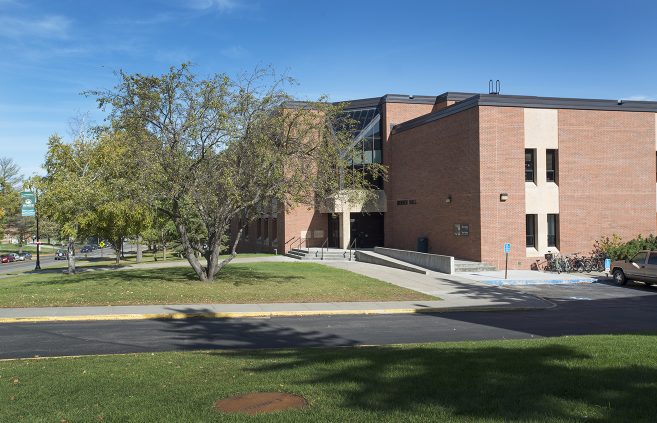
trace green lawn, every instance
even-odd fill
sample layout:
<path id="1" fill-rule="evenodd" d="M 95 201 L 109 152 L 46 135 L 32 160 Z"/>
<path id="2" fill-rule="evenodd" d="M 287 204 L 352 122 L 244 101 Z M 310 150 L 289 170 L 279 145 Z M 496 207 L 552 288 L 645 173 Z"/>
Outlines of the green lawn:
<path id="1" fill-rule="evenodd" d="M 97 252 L 94 252 L 94 256 L 88 254 L 76 252 L 76 267 L 101 266 L 115 266 L 114 251 L 108 252 L 106 251 L 102 257 L 96 256 Z M 181 258 L 178 254 L 167 253 L 166 260 L 163 260 L 161 251 L 157 253 L 157 260 L 155 260 L 153 252 L 144 252 L 141 263 L 160 263 L 164 261 L 168 262 L 173 261 L 180 261 L 187 264 L 187 259 Z M 133 251 L 125 254 L 124 258 L 120 259 L 120 266 L 127 265 L 137 264 L 136 259 L 136 255 Z M 270 257 L 274 254 L 261 253 L 242 253 L 237 256 L 243 258 Z M 67 268 L 67 262 L 63 260 L 48 265 L 47 268 Z M 221 255 L 220 259 L 226 258 L 228 255 Z"/>
<path id="2" fill-rule="evenodd" d="M 201 303 L 245 303 L 300 302 L 365 301 L 421 300 L 434 298 L 426 295 L 354 273 L 313 263 L 274 263 L 260 262 L 247 264 L 231 264 L 221 271 L 214 283 L 200 283 L 189 267 L 178 267 L 174 268 L 88 271 L 73 275 L 58 273 L 28 274 L 0 279 L 0 307 L 75 306 L 84 305 L 168 304 Z"/>
<path id="3" fill-rule="evenodd" d="M 384 347 L 145 354 L 0 362 L 0 421 L 5 422 L 219 422 L 265 421 L 270 422 L 568 422 L 584 421 L 607 422 L 654 422 L 657 414 L 657 336 L 588 336 L 519 341 L 473 342 Z M 307 409 L 253 417 L 220 414 L 213 411 L 213 402 L 220 398 L 253 391 L 283 391 L 305 396 L 311 405 Z"/>
<path id="4" fill-rule="evenodd" d="M 9 253 L 11 252 L 16 253 L 20 252 L 20 247 L 15 244 L 0 244 L 0 254 Z M 50 254 L 55 250 L 60 247 L 50 245 L 42 244 L 41 247 L 41 253 L 46 254 Z M 24 245 L 22 249 L 23 252 L 28 252 L 36 255 L 36 246 L 32 245 Z"/>

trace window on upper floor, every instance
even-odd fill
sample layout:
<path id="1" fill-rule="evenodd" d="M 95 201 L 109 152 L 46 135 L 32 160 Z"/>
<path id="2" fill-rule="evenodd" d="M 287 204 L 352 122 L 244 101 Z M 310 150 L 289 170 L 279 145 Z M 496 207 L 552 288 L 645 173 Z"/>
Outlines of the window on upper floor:
<path id="1" fill-rule="evenodd" d="M 558 150 L 554 149 L 546 149 L 546 182 L 557 182 L 558 162 Z"/>
<path id="2" fill-rule="evenodd" d="M 536 170 L 536 149 L 525 149 L 525 182 L 536 182 L 535 176 Z"/>

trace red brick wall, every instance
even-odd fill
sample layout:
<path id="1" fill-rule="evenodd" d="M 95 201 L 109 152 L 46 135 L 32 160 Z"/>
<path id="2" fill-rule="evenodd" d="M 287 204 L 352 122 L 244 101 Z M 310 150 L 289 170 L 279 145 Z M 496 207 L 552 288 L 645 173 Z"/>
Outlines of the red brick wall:
<path id="1" fill-rule="evenodd" d="M 589 253 L 596 239 L 616 233 L 626 239 L 655 232 L 655 123 L 654 113 L 571 110 L 559 110 L 559 159 L 560 221 L 560 252 L 565 253 L 580 252 Z"/>
<path id="2" fill-rule="evenodd" d="M 478 111 L 474 108 L 421 126 L 392 135 L 389 142 L 395 148 L 390 163 L 390 178 L 387 188 L 388 209 L 385 225 L 386 234 L 385 243 L 387 247 L 415 250 L 418 236 L 429 236 L 429 253 L 454 255 L 460 258 L 480 260 L 479 187 Z M 470 236 L 458 237 L 453 234 L 454 223 L 470 224 Z M 395 203 L 401 199 L 416 200 L 418 204 L 399 206 Z M 451 194 L 452 201 L 449 205 L 444 201 Z"/>
<path id="3" fill-rule="evenodd" d="M 320 213 L 312 209 L 308 209 L 307 206 L 301 205 L 285 213 L 283 218 L 278 220 L 283 222 L 282 234 L 284 234 L 282 247 L 286 253 L 292 248 L 298 248 L 298 240 L 302 231 L 309 231 L 309 237 L 301 247 L 320 247 L 325 239 L 328 235 L 328 215 Z M 321 237 L 315 237 L 315 230 L 324 232 Z"/>
<path id="4" fill-rule="evenodd" d="M 503 269 L 505 257 L 503 249 L 504 243 L 511 243 L 511 252 L 509 256 L 509 268 L 528 268 L 528 260 L 526 256 L 525 227 L 524 139 L 524 110 L 520 108 L 483 106 L 479 108 L 479 132 L 481 165 L 480 174 L 480 189 L 481 207 L 480 211 L 482 244 L 481 249 L 481 261 L 494 265 L 499 269 Z M 504 202 L 500 201 L 500 193 L 508 193 L 508 200 Z"/>

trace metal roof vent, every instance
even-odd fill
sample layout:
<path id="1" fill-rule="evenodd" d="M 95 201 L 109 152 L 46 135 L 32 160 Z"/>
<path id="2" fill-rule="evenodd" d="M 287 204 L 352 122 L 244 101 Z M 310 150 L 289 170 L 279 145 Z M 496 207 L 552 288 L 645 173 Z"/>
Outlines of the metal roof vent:
<path id="1" fill-rule="evenodd" d="M 499 95 L 501 86 L 500 80 L 496 80 L 494 83 L 493 79 L 489 80 L 489 94 L 495 95 Z"/>

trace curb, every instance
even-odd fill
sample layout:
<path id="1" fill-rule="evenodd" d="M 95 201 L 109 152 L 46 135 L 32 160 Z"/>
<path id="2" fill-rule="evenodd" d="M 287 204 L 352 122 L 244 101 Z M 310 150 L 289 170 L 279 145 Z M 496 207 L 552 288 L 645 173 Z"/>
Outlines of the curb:
<path id="1" fill-rule="evenodd" d="M 33 316 L 0 318 L 0 323 L 31 323 L 54 322 L 97 321 L 140 320 L 176 320 L 194 318 L 211 318 L 218 319 L 251 318 L 292 317 L 317 316 L 348 315 L 382 315 L 405 314 L 420 314 L 454 312 L 471 311 L 481 312 L 500 311 L 521 311 L 544 310 L 554 308 L 553 303 L 544 307 L 510 306 L 472 306 L 450 307 L 405 308 L 393 309 L 340 310 L 314 310 L 292 311 L 268 311 L 246 312 L 211 312 L 189 313 L 161 313 L 127 314 L 89 315 L 59 316 Z"/>

